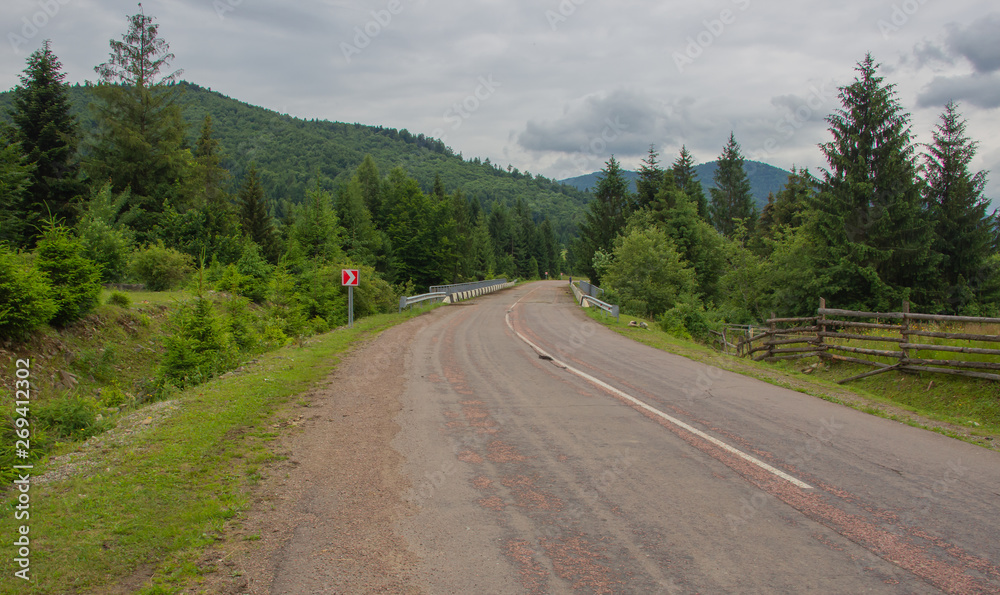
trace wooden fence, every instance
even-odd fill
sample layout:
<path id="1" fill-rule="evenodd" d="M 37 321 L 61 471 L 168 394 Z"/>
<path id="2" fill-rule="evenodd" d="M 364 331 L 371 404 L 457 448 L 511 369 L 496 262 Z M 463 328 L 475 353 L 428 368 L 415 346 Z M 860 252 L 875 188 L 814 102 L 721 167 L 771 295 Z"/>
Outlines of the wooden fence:
<path id="1" fill-rule="evenodd" d="M 908 303 L 904 302 L 902 312 L 881 313 L 831 309 L 826 307 L 825 300 L 821 299 L 817 317 L 776 318 L 773 312 L 766 331 L 751 338 L 742 338 L 736 346 L 738 355 L 752 357 L 756 361 L 778 361 L 818 357 L 826 361 L 839 361 L 871 366 L 876 369 L 839 381 L 843 383 L 896 370 L 910 372 L 932 372 L 1000 381 L 1000 374 L 990 372 L 1000 370 L 1000 350 L 957 344 L 930 344 L 933 339 L 962 343 L 1000 343 L 1000 334 L 982 334 L 966 332 L 949 332 L 970 324 L 995 325 L 1000 329 L 1000 318 L 952 316 L 910 313 Z M 991 361 L 966 361 L 946 358 L 955 356 L 939 354 L 973 354 L 979 356 L 993 356 Z M 885 348 L 877 348 L 850 346 L 850 342 L 885 343 Z M 896 363 L 875 362 L 872 358 L 895 359 Z"/>

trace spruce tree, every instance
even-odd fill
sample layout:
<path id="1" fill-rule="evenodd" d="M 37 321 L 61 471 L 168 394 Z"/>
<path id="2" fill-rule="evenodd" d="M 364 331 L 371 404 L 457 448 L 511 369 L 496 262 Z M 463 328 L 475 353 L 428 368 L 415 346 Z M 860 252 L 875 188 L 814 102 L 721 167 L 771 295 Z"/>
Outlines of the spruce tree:
<path id="1" fill-rule="evenodd" d="M 589 277 L 594 284 L 600 284 L 600 275 L 593 264 L 594 255 L 599 251 L 607 253 L 611 252 L 614 239 L 625 226 L 626 221 L 631 212 L 632 198 L 628 183 L 623 174 L 618 161 L 612 156 L 603 168 L 595 189 L 595 197 L 585 215 L 585 219 L 580 228 L 580 235 L 575 246 L 580 272 Z"/>
<path id="2" fill-rule="evenodd" d="M 817 291 L 839 307 L 897 309 L 901 299 L 908 297 L 921 306 L 928 305 L 937 273 L 937 259 L 931 249 L 933 237 L 918 181 L 908 116 L 899 104 L 894 85 L 885 84 L 877 72 L 879 66 L 870 54 L 856 67 L 858 74 L 854 82 L 840 89 L 841 108 L 827 118 L 833 140 L 819 145 L 831 167 L 824 174 L 823 190 L 815 198 L 808 229 L 817 269 Z"/>
<path id="3" fill-rule="evenodd" d="M 945 309 L 954 313 L 978 311 L 978 303 L 996 300 L 996 271 L 989 264 L 992 247 L 997 240 L 994 215 L 987 213 L 991 202 L 982 194 L 987 182 L 985 172 L 970 173 L 969 166 L 976 153 L 978 143 L 966 137 L 966 122 L 962 119 L 956 103 L 949 101 L 933 136 L 934 142 L 928 146 L 924 155 L 926 178 L 925 194 L 935 226 L 935 248 L 942 255 L 941 278 Z"/>
<path id="4" fill-rule="evenodd" d="M 255 164 L 251 164 L 250 169 L 237 196 L 240 223 L 244 234 L 261 248 L 262 252 L 269 262 L 276 262 L 278 249 L 273 222 Z"/>
<path id="5" fill-rule="evenodd" d="M 19 143 L 9 140 L 13 133 L 0 135 L 0 243 L 7 243 L 16 247 L 27 247 L 36 232 L 33 222 L 34 218 L 28 218 L 28 214 L 31 210 L 29 189 L 31 185 L 33 167 L 24 154 Z"/>
<path id="6" fill-rule="evenodd" d="M 753 229 L 758 215 L 757 208 L 752 195 L 749 179 L 743 167 L 744 159 L 741 153 L 740 145 L 736 142 L 735 135 L 731 133 L 730 139 L 719 157 L 714 177 L 715 187 L 711 189 L 711 203 L 709 207 L 712 223 L 717 230 L 728 237 L 732 236 L 736 228 L 736 219 L 742 219 L 749 231 Z"/>
<path id="7" fill-rule="evenodd" d="M 79 163 L 77 158 L 78 128 L 76 118 L 70 114 L 70 103 L 62 65 L 52 51 L 50 42 L 46 40 L 40 49 L 31 54 L 20 84 L 13 91 L 13 109 L 9 112 L 16 130 L 15 136 L 27 158 L 34 166 L 26 199 L 14 212 L 23 235 L 18 244 L 32 246 L 39 233 L 38 222 L 51 215 L 72 227 L 77 217 L 75 202 L 86 190 L 79 177 Z"/>
<path id="8" fill-rule="evenodd" d="M 674 181 L 678 188 L 685 192 L 697 208 L 698 214 L 707 221 L 709 220 L 709 211 L 708 202 L 694 166 L 694 158 L 683 144 L 678 158 L 674 162 L 672 166 Z"/>
<path id="9" fill-rule="evenodd" d="M 185 148 L 186 127 L 177 100 L 178 90 L 173 84 L 182 72 L 159 76 L 174 57 L 166 41 L 158 36 L 158 25 L 141 11 L 129 17 L 129 30 L 120 41 L 112 40 L 109 61 L 94 68 L 101 80 L 93 92 L 99 101 L 93 105 L 98 127 L 87 164 L 90 176 L 97 179 L 110 179 L 118 192 L 130 187 L 133 199 L 131 221 L 141 240 L 152 239 L 157 220 L 157 214 L 163 211 L 165 202 L 177 199 L 190 157 Z"/>
<path id="10" fill-rule="evenodd" d="M 803 223 L 806 210 L 812 202 L 817 189 L 817 181 L 812 177 L 807 169 L 799 170 L 793 166 L 791 173 L 784 187 L 776 194 L 769 195 L 768 202 L 761 214 L 757 231 L 763 237 L 774 239 L 779 231 L 799 228 Z"/>
<path id="11" fill-rule="evenodd" d="M 637 190 L 635 199 L 636 207 L 640 208 L 647 207 L 653 203 L 659 190 L 662 180 L 665 171 L 660 167 L 658 159 L 659 155 L 651 143 L 646 159 L 643 160 L 639 170 L 639 178 L 636 183 Z"/>

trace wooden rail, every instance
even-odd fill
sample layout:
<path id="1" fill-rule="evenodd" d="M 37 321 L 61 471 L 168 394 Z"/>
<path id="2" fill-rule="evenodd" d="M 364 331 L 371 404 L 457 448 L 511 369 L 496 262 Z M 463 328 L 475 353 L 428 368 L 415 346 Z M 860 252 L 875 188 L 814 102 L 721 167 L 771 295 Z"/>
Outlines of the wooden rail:
<path id="1" fill-rule="evenodd" d="M 935 345 L 922 338 L 991 343 L 1000 343 L 1000 334 L 985 334 L 970 332 L 948 332 L 942 329 L 968 330 L 964 325 L 981 324 L 1000 325 L 1000 318 L 934 315 L 909 312 L 909 303 L 905 301 L 901 312 L 869 312 L 827 308 L 825 300 L 821 298 L 816 317 L 779 318 L 773 313 L 766 323 L 766 329 L 752 336 L 740 338 L 735 345 L 738 355 L 768 362 L 815 357 L 825 360 L 870 365 L 874 370 L 839 381 L 843 383 L 895 370 L 906 372 L 931 372 L 1000 381 L 1000 374 L 986 372 L 1000 370 L 1000 350 L 962 345 Z M 997 357 L 996 361 L 970 361 L 949 358 L 961 354 Z M 847 345 L 853 341 L 891 344 L 891 349 L 877 349 Z M 931 357 L 917 357 L 919 352 L 938 352 Z M 892 365 L 869 358 L 897 360 Z M 925 329 L 928 322 L 936 326 L 934 330 Z M 864 331 L 885 333 L 867 335 Z"/>

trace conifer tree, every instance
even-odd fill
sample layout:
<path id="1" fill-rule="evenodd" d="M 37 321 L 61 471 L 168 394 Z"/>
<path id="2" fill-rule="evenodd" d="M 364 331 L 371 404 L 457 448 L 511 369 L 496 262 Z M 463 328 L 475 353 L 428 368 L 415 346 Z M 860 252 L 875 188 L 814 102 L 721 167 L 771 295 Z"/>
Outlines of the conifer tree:
<path id="1" fill-rule="evenodd" d="M 696 206 L 698 214 L 707 221 L 709 220 L 709 211 L 708 202 L 694 166 L 694 158 L 683 144 L 678 158 L 674 162 L 672 166 L 674 181 L 678 188 L 685 192 Z"/>
<path id="2" fill-rule="evenodd" d="M 130 188 L 133 199 L 131 224 L 143 241 L 153 236 L 158 213 L 163 211 L 164 203 L 177 198 L 191 154 L 185 150 L 186 126 L 176 101 L 178 92 L 172 84 L 180 76 L 181 71 L 159 76 L 174 57 L 166 41 L 158 36 L 158 25 L 142 12 L 140 3 L 140 13 L 129 17 L 129 30 L 120 41 L 111 40 L 109 61 L 94 68 L 101 80 L 94 92 L 99 101 L 93 104 L 98 125 L 98 129 L 87 164 L 90 176 L 97 179 L 111 179 L 116 192 Z"/>
<path id="3" fill-rule="evenodd" d="M 995 214 L 988 214 L 990 201 L 982 194 L 987 182 L 985 172 L 971 173 L 969 166 L 976 153 L 978 143 L 966 137 L 966 123 L 962 118 L 956 103 L 948 102 L 933 135 L 934 142 L 928 146 L 924 155 L 926 178 L 925 194 L 935 226 L 935 248 L 942 255 L 941 276 L 944 305 L 948 311 L 956 313 L 971 312 L 977 308 L 977 303 L 996 300 L 996 272 L 989 264 L 989 257 L 997 240 Z"/>
<path id="4" fill-rule="evenodd" d="M 30 56 L 20 84 L 13 90 L 13 109 L 9 112 L 15 127 L 14 140 L 19 142 L 28 162 L 34 164 L 26 200 L 20 206 L 14 206 L 14 215 L 23 234 L 18 244 L 32 246 L 39 233 L 38 222 L 51 215 L 71 226 L 75 223 L 77 215 L 74 203 L 86 190 L 79 177 L 79 166 L 77 151 L 79 133 L 76 118 L 70 114 L 70 103 L 62 65 L 52 51 L 50 42 L 46 40 L 41 48 Z"/>
<path id="5" fill-rule="evenodd" d="M 799 170 L 793 166 L 791 173 L 784 187 L 776 194 L 769 195 L 767 204 L 761 214 L 757 231 L 761 236 L 773 239 L 780 230 L 786 230 L 798 228 L 803 224 L 806 209 L 812 204 L 813 198 L 817 190 L 817 181 L 812 177 L 807 169 Z"/>
<path id="6" fill-rule="evenodd" d="M 19 143 L 11 142 L 7 134 L 0 134 L 0 243 L 5 242 L 17 247 L 26 247 L 36 231 L 32 225 L 34 218 L 29 219 L 27 214 L 30 210 L 29 190 L 31 183 L 32 165 L 22 151 Z"/>
<path id="7" fill-rule="evenodd" d="M 753 229 L 758 215 L 757 208 L 752 195 L 750 182 L 743 166 L 744 160 L 734 134 L 732 132 L 729 140 L 718 160 L 714 179 L 715 187 L 710 189 L 711 201 L 709 208 L 712 222 L 715 228 L 724 235 L 731 238 L 736 228 L 736 219 L 742 219 L 749 230 Z"/>
<path id="8" fill-rule="evenodd" d="M 275 263 L 278 250 L 273 221 L 269 211 L 264 193 L 255 164 L 252 164 L 237 197 L 240 223 L 244 234 L 261 248 L 262 252 L 269 262 Z"/>
<path id="9" fill-rule="evenodd" d="M 854 82 L 841 88 L 839 96 L 843 107 L 827 118 L 833 140 L 819 145 L 831 168 L 824 172 L 823 191 L 816 196 L 807 230 L 813 247 L 818 291 L 831 302 L 843 307 L 894 309 L 900 307 L 900 300 L 907 297 L 925 307 L 930 300 L 937 274 L 937 259 L 932 251 L 933 235 L 919 186 L 908 115 L 899 104 L 894 85 L 885 84 L 877 72 L 879 66 L 870 54 L 855 67 L 858 74 Z"/>
<path id="10" fill-rule="evenodd" d="M 626 221 L 631 212 L 632 198 L 628 183 L 623 174 L 618 161 L 612 156 L 603 168 L 595 189 L 595 198 L 590 204 L 590 208 L 585 214 L 585 220 L 580 227 L 580 235 L 575 246 L 580 272 L 589 277 L 594 284 L 600 284 L 600 274 L 593 264 L 594 255 L 598 252 L 610 253 L 614 239 L 625 226 Z"/>
<path id="11" fill-rule="evenodd" d="M 636 181 L 637 191 L 635 201 L 637 208 L 647 207 L 653 203 L 661 185 L 664 170 L 660 167 L 658 159 L 659 155 L 651 143 L 646 159 L 643 160 L 638 173 L 640 178 Z"/>

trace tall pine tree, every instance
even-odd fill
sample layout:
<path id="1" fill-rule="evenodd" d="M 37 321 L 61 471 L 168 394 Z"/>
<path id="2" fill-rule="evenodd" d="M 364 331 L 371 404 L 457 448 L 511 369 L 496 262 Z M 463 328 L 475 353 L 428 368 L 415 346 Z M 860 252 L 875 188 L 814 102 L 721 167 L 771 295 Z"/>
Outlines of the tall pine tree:
<path id="1" fill-rule="evenodd" d="M 79 164 L 77 156 L 78 130 L 76 119 L 70 112 L 70 103 L 62 65 L 52 51 L 50 42 L 46 40 L 41 48 L 30 56 L 20 84 L 13 90 L 13 109 L 9 112 L 15 127 L 15 140 L 19 142 L 28 160 L 34 166 L 26 200 L 20 205 L 14 206 L 14 216 L 20 229 L 18 245 L 32 245 L 39 234 L 38 223 L 51 215 L 72 227 L 77 217 L 75 201 L 86 191 L 79 175 Z"/>
<path id="2" fill-rule="evenodd" d="M 672 166 L 674 181 L 678 188 L 685 192 L 696 207 L 699 215 L 708 222 L 709 218 L 708 202 L 694 166 L 694 159 L 690 152 L 683 145 L 678 157 L 674 162 Z"/>
<path id="3" fill-rule="evenodd" d="M 936 254 L 931 250 L 933 238 L 918 179 L 908 115 L 899 104 L 894 85 L 885 84 L 877 72 L 879 66 L 870 54 L 855 67 L 858 74 L 854 82 L 840 89 L 841 108 L 827 118 L 833 140 L 820 145 L 831 168 L 824 172 L 823 190 L 815 198 L 811 215 L 806 227 L 813 250 L 817 292 L 839 307 L 874 309 L 897 309 L 901 299 L 909 297 L 920 307 L 928 307 L 938 271 Z"/>
<path id="4" fill-rule="evenodd" d="M 637 208 L 649 207 L 654 201 L 661 185 L 663 176 L 665 172 L 660 166 L 658 160 L 659 154 L 651 143 L 647 157 L 642 162 L 638 172 L 639 177 L 636 183 L 637 191 L 635 201 Z"/>
<path id="5" fill-rule="evenodd" d="M 969 166 L 976 153 L 978 143 L 966 137 L 966 122 L 962 119 L 956 103 L 949 101 L 924 156 L 926 177 L 925 195 L 935 224 L 935 249 L 942 254 L 941 276 L 943 301 L 946 310 L 955 313 L 980 313 L 979 304 L 997 301 L 996 270 L 989 264 L 992 247 L 997 240 L 994 215 L 987 213 L 991 202 L 982 194 L 987 182 L 985 172 L 971 173 Z"/>
<path id="6" fill-rule="evenodd" d="M 160 75 L 174 57 L 166 41 L 158 36 L 158 25 L 141 11 L 129 17 L 129 30 L 120 41 L 111 40 L 109 61 L 96 67 L 101 82 L 93 91 L 99 100 L 94 106 L 98 130 L 86 164 L 91 178 L 111 180 L 116 191 L 131 188 L 131 224 L 142 240 L 151 239 L 160 212 L 167 201 L 177 202 L 190 156 L 185 149 L 186 128 L 177 100 L 177 89 L 171 84 L 180 76 L 181 71 Z"/>
<path id="7" fill-rule="evenodd" d="M 737 227 L 736 219 L 742 219 L 748 230 L 753 230 L 758 216 L 757 208 L 752 195 L 749 179 L 743 167 L 744 161 L 740 146 L 736 141 L 735 136 L 732 132 L 730 137 L 717 162 L 717 167 L 714 177 L 715 187 L 710 189 L 711 201 L 709 207 L 712 223 L 717 230 L 728 237 L 732 236 Z"/>
<path id="8" fill-rule="evenodd" d="M 593 284 L 600 284 L 600 275 L 593 263 L 594 256 L 598 251 L 611 253 L 614 239 L 625 226 L 626 221 L 632 210 L 632 196 L 629 190 L 629 182 L 624 176 L 618 161 L 612 156 L 603 168 L 595 189 L 595 198 L 590 204 L 590 208 L 585 214 L 585 220 L 581 226 L 580 235 L 575 246 L 578 265 L 581 273 L 590 278 Z"/>
<path id="9" fill-rule="evenodd" d="M 244 235 L 257 244 L 266 258 L 273 263 L 277 261 L 278 249 L 273 222 L 255 164 L 251 164 L 250 169 L 237 196 L 240 222 Z"/>

